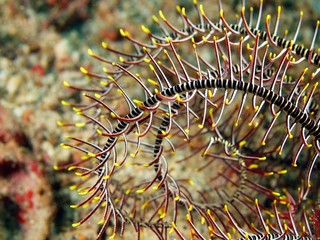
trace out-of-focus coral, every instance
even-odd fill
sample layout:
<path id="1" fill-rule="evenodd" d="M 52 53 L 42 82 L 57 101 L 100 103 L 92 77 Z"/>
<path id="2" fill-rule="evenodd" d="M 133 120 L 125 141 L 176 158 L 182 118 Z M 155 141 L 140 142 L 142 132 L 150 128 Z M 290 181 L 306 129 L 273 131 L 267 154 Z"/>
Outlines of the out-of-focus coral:
<path id="1" fill-rule="evenodd" d="M 312 213 L 311 218 L 312 221 L 315 234 L 316 239 L 320 239 L 320 204 L 318 204 L 313 211 L 313 215 Z"/>
<path id="2" fill-rule="evenodd" d="M 75 161 L 81 157 L 78 153 L 65 150 L 58 145 L 64 140 L 64 134 L 80 137 L 87 136 L 88 132 L 70 129 L 65 133 L 55 125 L 57 121 L 63 119 L 77 121 L 80 117 L 72 113 L 69 108 L 60 106 L 61 99 L 79 102 L 79 96 L 75 91 L 63 89 L 63 81 L 75 82 L 83 86 L 89 83 L 79 72 L 80 65 L 91 71 L 101 68 L 84 56 L 89 46 L 96 52 L 100 50 L 99 43 L 103 41 L 112 42 L 112 46 L 127 51 L 131 51 L 131 45 L 126 43 L 119 32 L 120 27 L 133 32 L 143 24 L 154 30 L 157 26 L 151 17 L 160 8 L 169 20 L 177 20 L 176 11 L 171 11 L 178 4 L 192 10 L 192 1 L 108 0 L 13 0 L 2 0 L 0 6 L 0 105 L 5 106 L 14 117 L 14 121 L 2 107 L 0 113 L 0 192 L 0 239 L 17 239 L 28 238 L 37 239 L 46 238 L 52 240 L 69 239 L 90 240 L 97 234 L 99 216 L 93 216 L 90 223 L 80 228 L 72 228 L 71 224 L 79 218 L 80 212 L 69 208 L 70 204 L 78 201 L 81 196 L 68 190 L 69 185 L 75 183 L 78 178 L 66 173 L 52 174 L 52 166 L 61 163 Z M 297 20 L 302 5 L 305 12 L 304 23 L 315 17 L 314 8 L 309 7 L 310 1 L 302 2 L 290 0 L 292 11 L 286 16 L 282 14 L 283 25 L 288 26 Z M 234 10 L 240 11 L 238 1 L 223 0 L 224 4 L 225 15 L 231 17 Z M 304 24 L 304 33 L 299 35 L 302 43 L 312 37 L 314 24 Z M 215 4 L 208 0 L 206 8 L 214 16 L 219 16 L 213 11 Z M 274 1 L 264 0 L 264 6 L 272 12 Z M 256 0 L 245 0 L 248 4 L 256 9 L 260 1 Z M 57 206 L 55 216 L 50 218 L 55 202 Z M 111 235 L 113 230 L 111 225 L 106 234 Z M 52 205 L 50 202 L 51 194 L 48 184 L 52 187 Z M 32 219 L 37 219 L 36 224 L 30 223 Z M 33 203 L 32 212 L 29 208 Z M 45 195 L 39 195 L 43 190 Z M 20 223 L 22 218 L 26 223 Z M 42 230 L 32 225 L 38 225 Z M 24 213 L 21 209 L 28 209 Z M 193 16 L 198 17 L 195 11 Z M 46 170 L 45 176 L 41 175 Z M 46 235 L 49 230 L 51 235 Z M 105 54 L 104 49 L 100 51 Z"/>
<path id="3" fill-rule="evenodd" d="M 27 138 L 23 132 L 18 126 L 10 114 L 4 107 L 0 105 L 0 186 L 0 210 L 2 217 L 3 225 L 7 222 L 14 223 L 15 229 L 8 229 L 7 233 L 1 232 L 0 239 L 8 239 L 8 237 L 18 237 L 22 239 L 47 239 L 50 229 L 50 225 L 54 212 L 54 207 L 52 203 L 52 194 L 50 185 L 46 179 L 44 172 L 39 162 L 32 154 L 32 149 Z M 7 237 L 5 234 L 11 234 Z"/>
<path id="4" fill-rule="evenodd" d="M 78 0 L 74 1 L 62 0 L 46 0 L 47 5 L 51 8 L 48 19 L 47 24 L 55 26 L 60 32 L 66 29 L 75 24 L 78 24 L 88 19 L 89 15 L 88 10 L 88 6 L 91 2 L 91 0 Z"/>

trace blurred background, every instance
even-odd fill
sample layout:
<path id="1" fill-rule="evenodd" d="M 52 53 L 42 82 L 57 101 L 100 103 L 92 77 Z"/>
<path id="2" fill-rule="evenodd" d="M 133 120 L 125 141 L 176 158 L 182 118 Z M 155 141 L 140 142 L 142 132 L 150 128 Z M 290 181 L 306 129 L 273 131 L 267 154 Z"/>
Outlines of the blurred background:
<path id="1" fill-rule="evenodd" d="M 125 49 L 127 42 L 123 40 L 119 32 L 120 27 L 126 29 L 135 37 L 142 39 L 147 37 L 141 30 L 141 24 L 148 26 L 152 30 L 154 26 L 152 15 L 158 15 L 158 10 L 162 10 L 166 17 L 174 21 L 177 16 L 175 5 L 184 6 L 191 15 L 195 13 L 192 0 L 181 1 L 125 0 L 15 0 L 0 0 L 0 203 L 0 240 L 14 239 L 75 239 L 82 240 L 95 238 L 97 231 L 97 225 L 94 220 L 82 227 L 72 229 L 71 224 L 78 221 L 79 210 L 70 209 L 69 205 L 77 202 L 77 194 L 69 190 L 69 186 L 76 182 L 72 173 L 54 171 L 53 166 L 77 157 L 78 152 L 68 151 L 59 146 L 66 136 L 82 130 L 78 128 L 59 128 L 56 121 L 74 121 L 76 117 L 71 109 L 61 105 L 61 101 L 79 97 L 74 92 L 62 86 L 64 81 L 72 82 L 83 81 L 84 77 L 79 70 L 82 65 L 87 69 L 101 68 L 100 64 L 96 67 L 95 62 L 87 54 L 87 49 L 91 48 L 102 55 L 107 53 L 101 48 L 101 41 L 109 42 L 114 48 L 118 46 Z M 266 0 L 264 10 L 275 17 L 277 5 L 282 5 L 284 13 L 281 17 L 280 29 L 295 30 L 301 10 L 305 11 L 298 42 L 306 45 L 310 44 L 316 22 L 320 17 L 320 4 L 317 0 L 295 1 L 286 1 Z M 241 8 L 241 0 L 222 0 L 226 18 L 235 19 Z M 216 0 L 204 0 L 205 12 L 216 21 L 219 17 Z M 259 5 L 259 0 L 247 1 L 247 5 L 256 9 Z"/>

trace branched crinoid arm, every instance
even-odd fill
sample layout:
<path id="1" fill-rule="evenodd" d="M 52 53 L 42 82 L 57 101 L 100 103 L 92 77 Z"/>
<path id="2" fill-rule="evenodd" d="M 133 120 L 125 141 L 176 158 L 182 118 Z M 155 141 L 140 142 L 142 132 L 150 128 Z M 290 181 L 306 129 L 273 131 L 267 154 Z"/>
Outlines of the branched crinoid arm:
<path id="1" fill-rule="evenodd" d="M 88 213 L 73 226 L 81 225 L 98 212 L 101 216 L 98 239 L 106 232 L 111 232 L 110 237 L 136 232 L 139 239 L 151 232 L 161 239 L 171 235 L 183 239 L 195 238 L 246 239 L 312 239 L 312 228 L 308 222 L 308 211 L 304 209 L 308 199 L 313 200 L 317 177 L 311 172 L 318 171 L 320 150 L 319 91 L 317 87 L 320 57 L 314 49 L 319 22 L 309 49 L 296 43 L 301 26 L 302 14 L 296 31 L 290 39 L 278 36 L 280 20 L 280 7 L 273 28 L 268 14 L 263 25 L 262 0 L 255 21 L 251 10 L 247 19 L 244 6 L 237 22 L 231 23 L 225 17 L 221 2 L 219 2 L 219 15 L 216 21 L 210 19 L 202 5 L 194 1 L 198 22 L 191 20 L 184 8 L 177 7 L 183 25 L 177 26 L 169 21 L 161 10 L 158 17 L 152 17 L 162 33 L 154 34 L 145 25 L 141 28 L 150 40 L 146 43 L 135 39 L 130 33 L 123 29 L 119 32 L 136 49 L 133 53 L 116 50 L 106 43 L 101 44 L 103 48 L 117 58 L 110 59 L 99 56 L 89 50 L 89 55 L 104 63 L 103 74 L 97 74 L 81 68 L 92 84 L 86 88 L 65 83 L 66 87 L 83 92 L 83 103 L 62 103 L 72 107 L 83 121 L 78 123 L 58 123 L 62 126 L 75 126 L 92 131 L 87 138 L 71 137 L 62 146 L 75 149 L 83 153 L 82 159 L 65 166 L 57 166 L 74 172 L 83 179 L 71 187 L 84 199 L 72 208 L 89 207 Z"/>

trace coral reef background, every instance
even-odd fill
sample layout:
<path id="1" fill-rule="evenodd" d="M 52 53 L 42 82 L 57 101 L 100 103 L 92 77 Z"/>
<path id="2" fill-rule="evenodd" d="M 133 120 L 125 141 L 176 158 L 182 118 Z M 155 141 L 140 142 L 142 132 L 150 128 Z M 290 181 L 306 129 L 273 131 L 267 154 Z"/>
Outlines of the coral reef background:
<path id="1" fill-rule="evenodd" d="M 90 223 L 78 228 L 72 228 L 71 224 L 77 220 L 79 212 L 69 208 L 69 205 L 77 201 L 77 195 L 68 188 L 75 181 L 72 174 L 53 170 L 54 165 L 65 162 L 72 158 L 77 158 L 79 153 L 65 150 L 58 145 L 73 131 L 82 131 L 76 128 L 64 129 L 57 127 L 57 121 L 62 119 L 75 120 L 77 116 L 69 109 L 61 105 L 61 100 L 73 97 L 75 93 L 63 87 L 63 80 L 88 84 L 78 69 L 82 66 L 88 69 L 94 68 L 95 62 L 87 56 L 87 48 L 102 52 L 100 45 L 101 41 L 112 42 L 113 47 L 120 46 L 124 50 L 127 42 L 122 40 L 118 29 L 124 28 L 136 36 L 143 33 L 140 29 L 141 23 L 152 28 L 153 21 L 151 16 L 161 9 L 168 19 L 174 20 L 176 16 L 175 5 L 183 5 L 190 13 L 193 9 L 192 1 L 102 0 L 38 0 L 34 1 L 22 0 L 11 1 L 7 0 L 0 0 L 0 153 L 0 239 L 95 239 L 98 219 L 90 218 Z M 280 28 L 294 31 L 300 12 L 305 11 L 298 42 L 308 45 L 311 41 L 315 24 L 320 17 L 319 1 L 285 1 L 265 0 L 264 12 L 275 13 L 277 5 L 281 5 L 286 13 L 281 15 Z M 226 17 L 240 14 L 241 0 L 222 0 Z M 203 0 L 206 12 L 213 12 L 217 5 L 215 0 Z M 247 6 L 258 8 L 259 0 L 245 2 Z"/>

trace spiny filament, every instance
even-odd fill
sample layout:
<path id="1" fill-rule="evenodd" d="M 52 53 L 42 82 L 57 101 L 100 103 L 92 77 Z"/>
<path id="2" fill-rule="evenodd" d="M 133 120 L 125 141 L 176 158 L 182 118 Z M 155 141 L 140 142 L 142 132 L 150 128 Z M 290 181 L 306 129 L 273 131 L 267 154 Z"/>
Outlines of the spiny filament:
<path id="1" fill-rule="evenodd" d="M 215 22 L 208 17 L 203 6 L 193 1 L 199 22 L 195 23 L 186 15 L 186 9 L 177 7 L 183 26 L 177 27 L 165 18 L 163 11 L 153 18 L 161 33 L 157 35 L 143 25 L 142 30 L 151 41 L 147 42 L 136 40 L 127 30 L 121 29 L 120 33 L 134 48 L 135 52 L 122 52 L 103 42 L 101 47 L 110 53 L 109 59 L 102 57 L 88 49 L 88 54 L 104 64 L 103 73 L 99 74 L 80 68 L 81 72 L 92 80 L 90 87 L 84 88 L 65 83 L 66 87 L 83 93 L 84 103 L 74 103 L 63 101 L 62 105 L 69 106 L 84 120 L 77 123 L 58 122 L 60 126 L 75 126 L 89 131 L 88 138 L 72 137 L 61 146 L 82 152 L 81 159 L 64 166 L 56 166 L 56 169 L 69 169 L 82 179 L 70 188 L 83 197 L 83 201 L 71 207 L 76 208 L 89 206 L 89 212 L 74 227 L 84 224 L 93 214 L 100 214 L 98 239 L 111 227 L 111 236 L 130 234 L 129 226 L 140 237 L 151 232 L 161 240 L 171 235 L 175 238 L 224 239 L 313 239 L 313 230 L 309 223 L 307 206 L 317 194 L 317 173 L 319 169 L 320 141 L 319 92 L 318 85 L 320 57 L 315 47 L 319 22 L 317 22 L 314 36 L 308 49 L 296 42 L 300 30 L 300 22 L 292 38 L 278 36 L 280 12 L 279 7 L 273 31 L 270 25 L 270 15 L 266 16 L 265 25 L 260 27 L 264 10 L 261 0 L 256 20 L 251 16 L 248 21 L 245 15 L 244 3 L 237 23 L 231 23 L 225 19 L 222 4 L 219 0 L 219 21 Z"/>

